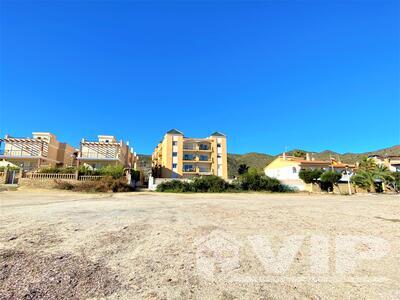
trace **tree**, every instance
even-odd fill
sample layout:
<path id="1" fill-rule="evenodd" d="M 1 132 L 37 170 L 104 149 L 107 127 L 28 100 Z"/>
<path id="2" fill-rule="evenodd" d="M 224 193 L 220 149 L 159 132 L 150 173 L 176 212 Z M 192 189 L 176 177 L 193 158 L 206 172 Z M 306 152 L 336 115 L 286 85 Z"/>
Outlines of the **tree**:
<path id="1" fill-rule="evenodd" d="M 241 175 L 247 173 L 249 168 L 246 164 L 240 164 L 238 170 L 238 174 Z"/>
<path id="2" fill-rule="evenodd" d="M 392 173 L 393 180 L 391 180 L 388 184 L 388 188 L 394 191 L 395 192 L 399 193 L 400 191 L 400 172 L 392 172 L 391 175 Z"/>
<path id="3" fill-rule="evenodd" d="M 292 152 L 293 156 L 298 157 L 304 157 L 306 156 L 306 152 L 302 150 L 295 150 Z"/>
<path id="4" fill-rule="evenodd" d="M 320 177 L 322 175 L 323 171 L 322 169 L 301 169 L 299 173 L 299 178 L 303 180 L 306 183 L 313 183 L 317 181 Z"/>
<path id="5" fill-rule="evenodd" d="M 377 192 L 376 183 L 381 182 L 387 184 L 395 180 L 395 178 L 392 173 L 386 166 L 380 165 L 378 166 L 373 160 L 371 164 L 371 159 L 364 159 L 360 164 L 358 169 L 355 174 L 352 178 L 352 182 L 357 186 L 367 190 L 368 191 L 373 193 Z"/>
<path id="6" fill-rule="evenodd" d="M 359 168 L 361 170 L 370 171 L 374 171 L 376 169 L 377 165 L 375 161 L 371 158 L 365 157 L 363 157 L 359 163 L 358 169 Z"/>
<path id="7" fill-rule="evenodd" d="M 333 171 L 325 171 L 320 177 L 321 182 L 326 184 L 330 187 L 328 188 L 333 188 L 333 186 L 337 186 L 337 185 L 340 180 L 342 176 L 341 173 L 340 173 Z"/>

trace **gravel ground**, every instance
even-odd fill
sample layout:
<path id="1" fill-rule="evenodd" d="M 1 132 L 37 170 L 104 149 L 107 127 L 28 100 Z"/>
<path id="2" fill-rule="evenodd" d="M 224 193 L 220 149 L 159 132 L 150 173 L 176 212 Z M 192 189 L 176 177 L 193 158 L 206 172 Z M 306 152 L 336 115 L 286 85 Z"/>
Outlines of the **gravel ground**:
<path id="1" fill-rule="evenodd" d="M 0 191 L 0 299 L 237 299 L 400 299 L 400 197 L 392 195 L 341 196 L 293 194 L 162 194 L 154 193 L 88 194 L 40 190 Z M 364 237 L 355 247 L 359 260 L 352 266 L 351 261 L 345 259 L 347 271 L 340 273 L 337 241 L 344 237 Z M 324 247 L 320 248 L 316 257 L 312 244 L 315 237 L 326 239 L 328 260 L 324 262 Z M 286 269 L 273 269 L 274 257 L 283 265 L 288 262 Z M 378 239 L 377 245 L 364 238 Z M 299 249 L 293 245 L 300 239 Z M 294 249 L 294 257 L 290 260 L 290 253 Z M 292 240 L 285 249 L 287 238 Z M 316 273 L 312 266 L 316 267 L 321 273 Z M 267 251 L 271 244 L 272 254 Z"/>

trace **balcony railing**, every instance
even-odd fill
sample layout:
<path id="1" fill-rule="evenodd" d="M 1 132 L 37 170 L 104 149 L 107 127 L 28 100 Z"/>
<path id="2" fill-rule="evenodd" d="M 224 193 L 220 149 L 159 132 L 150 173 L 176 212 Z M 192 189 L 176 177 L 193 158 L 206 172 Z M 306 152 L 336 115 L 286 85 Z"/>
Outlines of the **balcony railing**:
<path id="1" fill-rule="evenodd" d="M 210 145 L 200 144 L 198 145 L 183 145 L 183 149 L 185 150 L 192 151 L 211 151 L 211 147 Z"/>
<path id="2" fill-rule="evenodd" d="M 40 151 L 30 150 L 1 150 L 0 153 L 0 155 L 9 156 L 21 157 L 25 157 L 29 156 L 32 157 L 45 156 Z"/>
<path id="3" fill-rule="evenodd" d="M 183 168 L 183 172 L 197 173 L 201 174 L 208 175 L 212 173 L 212 170 L 210 169 L 203 169 L 196 167 L 192 167 L 194 168 Z"/>
<path id="4" fill-rule="evenodd" d="M 115 159 L 119 157 L 118 154 L 114 153 L 102 153 L 86 152 L 82 152 L 79 158 L 83 158 L 98 159 Z"/>

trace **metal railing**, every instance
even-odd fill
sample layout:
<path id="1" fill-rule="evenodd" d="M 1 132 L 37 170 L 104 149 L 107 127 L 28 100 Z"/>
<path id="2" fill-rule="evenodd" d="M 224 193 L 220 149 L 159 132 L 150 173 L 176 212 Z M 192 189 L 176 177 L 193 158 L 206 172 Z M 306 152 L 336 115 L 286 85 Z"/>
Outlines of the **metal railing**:
<path id="1" fill-rule="evenodd" d="M 33 151 L 27 150 L 1 150 L 0 153 L 0 155 L 9 156 L 15 156 L 19 157 L 26 156 L 36 157 L 41 156 L 45 156 L 44 154 L 39 151 L 31 150 Z"/>
<path id="2" fill-rule="evenodd" d="M 95 152 L 97 153 L 91 152 L 82 152 L 79 157 L 80 158 L 91 158 L 108 159 L 114 159 L 119 158 L 119 157 L 118 153 L 104 153 L 106 154 Z"/>

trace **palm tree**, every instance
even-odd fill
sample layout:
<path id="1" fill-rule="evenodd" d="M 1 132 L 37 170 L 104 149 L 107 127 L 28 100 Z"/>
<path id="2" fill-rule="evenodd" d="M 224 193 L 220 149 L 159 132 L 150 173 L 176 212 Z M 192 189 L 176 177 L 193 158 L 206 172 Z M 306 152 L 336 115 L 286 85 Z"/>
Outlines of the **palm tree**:
<path id="1" fill-rule="evenodd" d="M 375 193 L 376 191 L 375 182 L 381 182 L 386 184 L 394 180 L 395 178 L 387 167 L 382 165 L 377 165 L 372 160 L 372 164 L 369 158 L 361 162 L 358 170 L 354 176 L 353 176 L 352 180 L 354 184 L 371 192 Z"/>
<path id="2" fill-rule="evenodd" d="M 370 171 L 374 171 L 376 169 L 377 165 L 375 161 L 371 158 L 365 157 L 363 157 L 360 162 L 358 168 L 363 170 Z"/>

